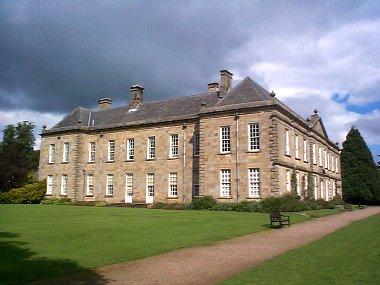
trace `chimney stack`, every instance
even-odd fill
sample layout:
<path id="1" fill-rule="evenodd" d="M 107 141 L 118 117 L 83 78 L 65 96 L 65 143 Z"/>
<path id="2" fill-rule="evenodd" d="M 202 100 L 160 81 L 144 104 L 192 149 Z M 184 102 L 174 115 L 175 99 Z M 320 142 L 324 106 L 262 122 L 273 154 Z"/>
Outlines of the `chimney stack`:
<path id="1" fill-rule="evenodd" d="M 98 106 L 99 110 L 106 110 L 111 108 L 112 106 L 112 100 L 109 98 L 103 98 L 98 100 Z"/>
<path id="2" fill-rule="evenodd" d="M 222 98 L 226 95 L 231 88 L 232 82 L 232 76 L 233 74 L 227 70 L 226 71 L 225 69 L 220 71 L 220 81 L 221 79 L 220 88 L 219 97 Z"/>
<path id="3" fill-rule="evenodd" d="M 132 108 L 138 108 L 141 103 L 142 103 L 143 99 L 143 92 L 144 88 L 142 86 L 138 85 L 134 85 L 130 87 L 131 96 L 131 100 L 129 106 Z"/>
<path id="4" fill-rule="evenodd" d="M 208 93 L 212 94 L 213 93 L 217 93 L 219 90 L 219 83 L 215 82 L 214 82 L 207 84 L 208 88 Z"/>

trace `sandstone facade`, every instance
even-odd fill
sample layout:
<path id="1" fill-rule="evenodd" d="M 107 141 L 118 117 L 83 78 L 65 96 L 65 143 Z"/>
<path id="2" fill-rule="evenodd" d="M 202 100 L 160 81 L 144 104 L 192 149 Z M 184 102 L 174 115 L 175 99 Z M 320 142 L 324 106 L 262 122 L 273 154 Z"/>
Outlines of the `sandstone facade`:
<path id="1" fill-rule="evenodd" d="M 269 93 L 247 77 L 234 88 L 230 89 L 232 74 L 224 69 L 221 73 L 221 86 L 212 82 L 207 93 L 154 102 L 143 102 L 143 87 L 131 86 L 132 99 L 129 105 L 121 108 L 112 108 L 110 98 L 99 100 L 99 110 L 93 111 L 79 107 L 54 127 L 42 130 L 39 179 L 48 179 L 47 196 L 52 197 L 66 197 L 76 200 L 100 200 L 112 203 L 190 202 L 196 196 L 210 195 L 221 201 L 259 200 L 272 195 L 280 195 L 290 191 L 290 177 L 294 170 L 297 178 L 297 192 L 304 197 L 309 174 L 315 185 L 314 198 L 330 199 L 341 192 L 340 149 L 329 140 L 321 119 L 316 112 L 306 121 L 279 101 L 273 93 Z M 128 139 L 133 139 L 134 147 L 133 160 L 129 155 Z M 154 136 L 154 158 L 149 159 L 150 144 Z"/>

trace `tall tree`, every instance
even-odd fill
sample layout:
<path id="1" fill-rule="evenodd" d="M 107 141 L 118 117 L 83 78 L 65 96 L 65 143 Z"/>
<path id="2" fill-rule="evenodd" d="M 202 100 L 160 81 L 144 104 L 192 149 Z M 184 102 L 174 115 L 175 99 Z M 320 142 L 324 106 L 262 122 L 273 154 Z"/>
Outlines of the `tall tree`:
<path id="1" fill-rule="evenodd" d="M 380 191 L 378 183 L 378 172 L 371 153 L 367 146 L 358 129 L 353 127 L 348 133 L 344 142 L 341 156 L 342 170 L 343 199 L 348 202 L 358 204 L 378 204 L 380 201 L 379 193 Z"/>
<path id="2" fill-rule="evenodd" d="M 35 169 L 37 164 L 36 156 L 34 150 L 33 150 L 35 139 L 33 132 L 34 130 L 34 125 L 29 122 L 22 122 L 15 125 L 9 125 L 4 128 L 3 133 L 3 140 L 0 144 L 0 191 L 6 191 L 12 188 L 19 187 L 27 182 L 30 171 Z"/>

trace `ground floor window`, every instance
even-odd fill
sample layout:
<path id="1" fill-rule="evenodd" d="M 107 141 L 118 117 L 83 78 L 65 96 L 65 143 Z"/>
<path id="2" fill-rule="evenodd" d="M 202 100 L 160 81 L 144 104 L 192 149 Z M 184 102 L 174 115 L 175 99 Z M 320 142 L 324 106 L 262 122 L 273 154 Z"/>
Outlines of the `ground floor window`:
<path id="1" fill-rule="evenodd" d="M 291 192 L 291 172 L 290 170 L 286 170 L 286 190 L 287 192 Z"/>
<path id="2" fill-rule="evenodd" d="M 47 186 L 46 195 L 52 195 L 53 193 L 53 175 L 48 175 L 47 178 Z"/>
<path id="3" fill-rule="evenodd" d="M 230 197 L 231 195 L 231 173 L 230 169 L 225 169 L 220 171 L 220 196 L 223 197 Z"/>
<path id="4" fill-rule="evenodd" d="M 198 173 L 193 173 L 193 193 L 194 197 L 199 197 L 200 194 L 199 189 L 200 188 L 199 185 L 199 177 Z"/>
<path id="5" fill-rule="evenodd" d="M 67 195 L 67 190 L 68 176 L 65 174 L 63 174 L 61 178 L 61 195 Z"/>
<path id="6" fill-rule="evenodd" d="M 107 176 L 107 180 L 106 195 L 109 195 L 110 196 L 114 194 L 114 178 L 113 174 L 108 174 Z"/>
<path id="7" fill-rule="evenodd" d="M 129 196 L 133 196 L 133 174 L 131 173 L 127 173 L 126 176 L 126 195 Z"/>
<path id="8" fill-rule="evenodd" d="M 172 172 L 174 173 L 169 173 L 169 197 L 175 197 L 179 194 L 177 193 L 178 187 L 178 177 L 176 172 Z"/>
<path id="9" fill-rule="evenodd" d="M 317 191 L 318 193 L 317 186 L 317 176 L 315 175 L 313 175 L 313 190 L 315 199 L 318 199 L 318 195 Z"/>
<path id="10" fill-rule="evenodd" d="M 87 177 L 87 183 L 86 192 L 86 196 L 93 196 L 94 185 L 93 180 L 94 179 L 93 174 L 88 174 Z"/>
<path id="11" fill-rule="evenodd" d="M 252 168 L 248 169 L 248 179 L 249 191 L 248 196 L 251 198 L 259 198 L 260 196 L 260 170 L 257 168 Z"/>
<path id="12" fill-rule="evenodd" d="M 148 196 L 153 197 L 154 195 L 154 174 L 152 173 L 148 173 L 147 176 L 147 192 Z"/>

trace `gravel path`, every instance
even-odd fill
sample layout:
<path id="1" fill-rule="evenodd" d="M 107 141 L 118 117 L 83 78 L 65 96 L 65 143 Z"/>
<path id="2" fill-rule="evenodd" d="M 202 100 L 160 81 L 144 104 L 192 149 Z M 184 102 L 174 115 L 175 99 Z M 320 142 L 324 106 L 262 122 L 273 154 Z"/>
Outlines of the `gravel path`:
<path id="1" fill-rule="evenodd" d="M 125 284 L 163 284 L 167 285 L 174 284 L 212 284 L 229 277 L 237 273 L 248 269 L 264 261 L 275 257 L 285 252 L 302 246 L 313 241 L 317 240 L 354 221 L 360 220 L 376 214 L 380 214 L 380 207 L 369 207 L 367 208 L 325 217 L 293 225 L 289 228 L 284 228 L 280 230 L 271 230 L 247 235 L 220 242 L 210 245 L 183 249 L 139 260 L 111 265 L 93 270 L 102 280 L 97 282 L 87 275 L 83 274 L 77 274 L 49 281 L 50 284 Z"/>

